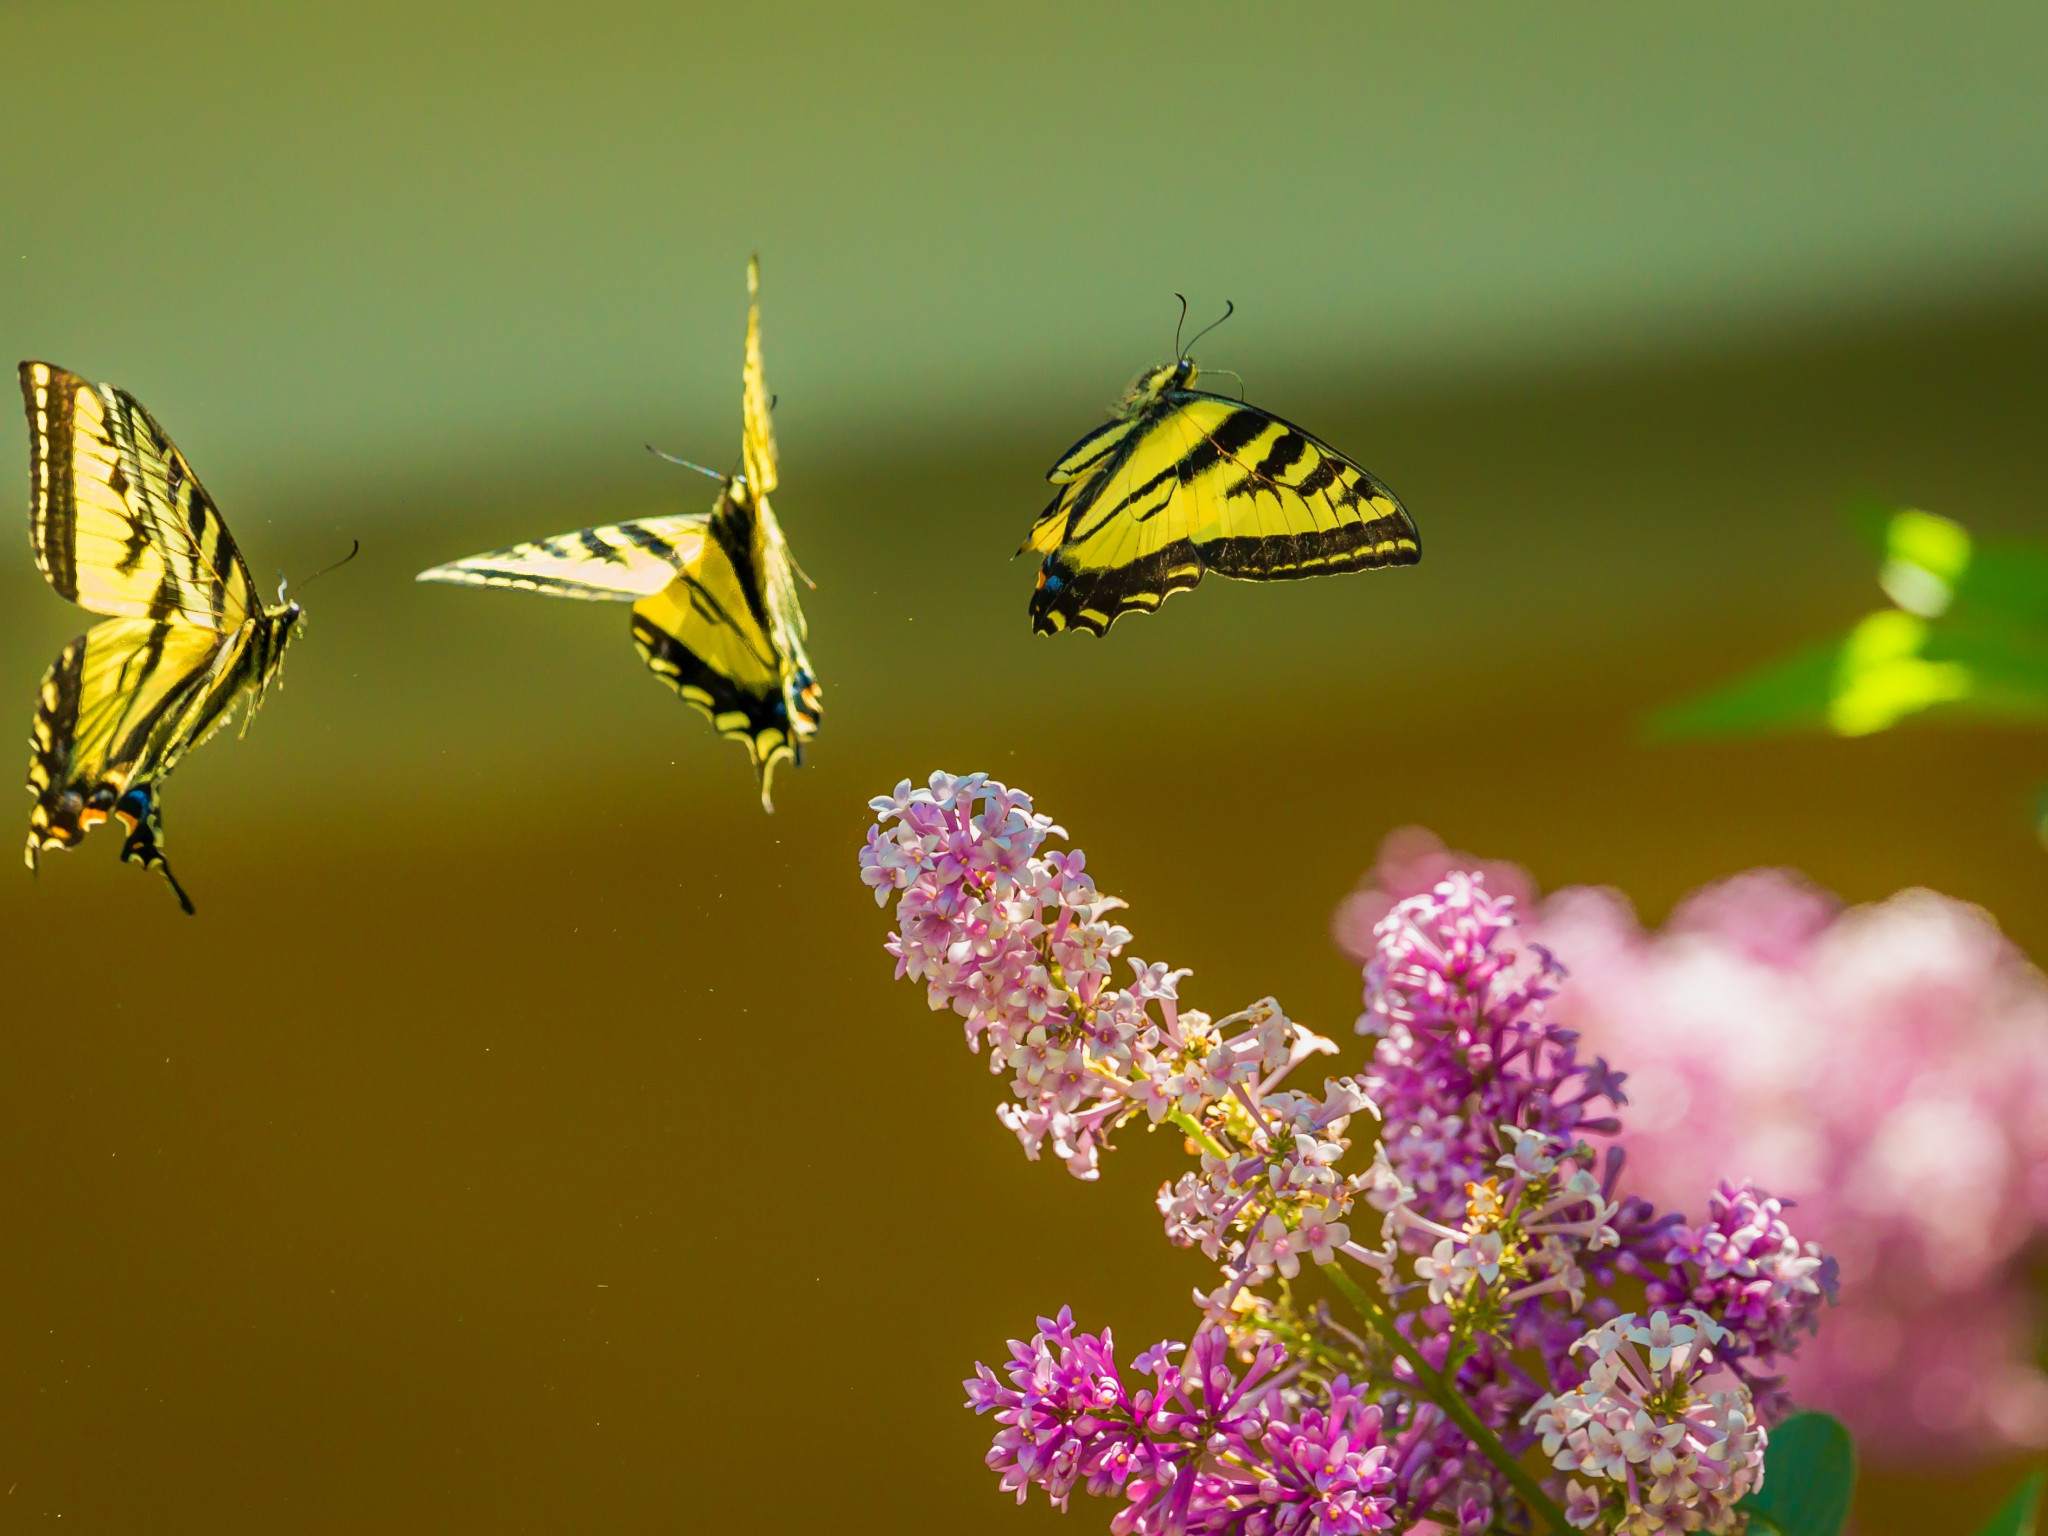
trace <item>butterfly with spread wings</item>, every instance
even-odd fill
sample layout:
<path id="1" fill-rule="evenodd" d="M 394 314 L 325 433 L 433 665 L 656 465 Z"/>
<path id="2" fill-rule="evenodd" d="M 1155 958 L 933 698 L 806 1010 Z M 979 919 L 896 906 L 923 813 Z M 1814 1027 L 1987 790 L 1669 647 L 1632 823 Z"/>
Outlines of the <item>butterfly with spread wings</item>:
<path id="1" fill-rule="evenodd" d="M 1208 571 L 1240 580 L 1288 580 L 1418 562 L 1420 537 L 1410 516 L 1383 482 L 1299 426 L 1236 399 L 1192 387 L 1199 371 L 1185 349 L 1175 362 L 1150 368 L 1131 386 L 1107 423 L 1076 442 L 1046 476 L 1059 488 L 1020 549 L 1045 555 L 1029 608 L 1035 632 L 1051 634 L 1074 628 L 1102 636 L 1123 613 L 1155 611 L 1171 594 L 1194 588 Z"/>
<path id="2" fill-rule="evenodd" d="M 742 472 L 725 477 L 711 512 L 660 517 L 580 530 L 471 557 L 421 572 L 417 580 L 521 589 L 560 597 L 633 603 L 631 634 L 647 666 L 708 718 L 720 734 L 743 744 L 758 774 L 763 807 L 772 811 L 771 779 L 777 763 L 801 759 L 803 746 L 820 725 L 823 695 L 803 646 L 808 631 L 796 591 L 797 568 L 768 499 L 778 483 L 777 459 L 762 361 L 758 297 L 758 260 L 747 268 L 750 303 L 743 380 Z"/>
<path id="3" fill-rule="evenodd" d="M 297 602 L 263 606 L 242 555 L 187 461 L 137 399 L 112 385 L 94 385 L 50 364 L 30 361 L 19 370 L 30 433 L 31 539 L 38 566 L 55 591 L 90 611 L 111 616 L 65 647 L 44 677 L 33 722 L 28 787 L 35 794 L 25 860 L 33 871 L 44 849 L 73 847 L 111 814 L 126 826 L 122 860 L 160 871 L 189 915 L 194 909 L 162 852 L 161 789 L 182 756 L 225 722 L 245 692 L 251 716 L 278 673 L 302 614 Z"/>

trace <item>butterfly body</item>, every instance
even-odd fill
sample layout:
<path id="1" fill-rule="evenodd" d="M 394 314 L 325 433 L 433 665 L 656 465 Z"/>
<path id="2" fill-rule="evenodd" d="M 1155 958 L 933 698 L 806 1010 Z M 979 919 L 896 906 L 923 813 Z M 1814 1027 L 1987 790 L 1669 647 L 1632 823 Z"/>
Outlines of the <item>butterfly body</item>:
<path id="1" fill-rule="evenodd" d="M 161 787 L 183 756 L 226 722 L 246 694 L 251 715 L 278 674 L 302 616 L 298 603 L 261 604 L 246 564 L 214 505 L 178 450 L 134 397 L 109 385 L 94 385 L 44 362 L 26 362 L 19 373 L 31 437 L 31 540 L 40 570 L 58 593 L 108 618 L 66 646 L 44 677 L 32 726 L 28 787 L 35 796 L 25 859 L 34 870 L 44 849 L 73 847 L 111 815 L 127 828 L 122 858 L 162 872 L 187 913 L 193 908 L 162 853 Z"/>
<path id="2" fill-rule="evenodd" d="M 1230 397 L 1193 387 L 1199 370 L 1190 358 L 1146 370 L 1126 394 L 1109 421 L 1077 442 L 1046 476 L 1059 488 L 1020 549 L 1045 555 L 1029 610 L 1037 633 L 1081 629 L 1101 636 L 1123 613 L 1155 611 L 1168 595 L 1194 587 L 1209 570 L 1240 580 L 1286 580 L 1416 562 L 1420 539 L 1409 515 L 1382 482 L 1322 440 L 1283 419 Z"/>
<path id="3" fill-rule="evenodd" d="M 759 777 L 763 807 L 771 809 L 771 777 L 777 763 L 796 760 L 822 718 L 821 692 L 804 647 L 808 631 L 797 593 L 797 568 L 769 501 L 779 476 L 761 353 L 757 264 L 749 263 L 750 310 L 743 380 L 742 470 L 723 477 L 712 510 L 589 528 L 460 560 L 419 573 L 420 581 L 515 588 L 563 597 L 632 602 L 631 636 L 646 665 L 726 736 L 744 746 Z"/>

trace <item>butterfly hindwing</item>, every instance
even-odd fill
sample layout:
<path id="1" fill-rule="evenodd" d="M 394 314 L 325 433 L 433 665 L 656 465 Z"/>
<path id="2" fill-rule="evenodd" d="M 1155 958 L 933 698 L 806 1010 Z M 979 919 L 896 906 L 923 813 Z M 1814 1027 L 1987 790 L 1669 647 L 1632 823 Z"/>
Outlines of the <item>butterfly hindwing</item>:
<path id="1" fill-rule="evenodd" d="M 1210 570 L 1238 579 L 1280 580 L 1411 563 L 1419 558 L 1419 537 L 1406 512 L 1381 482 L 1335 449 L 1292 423 L 1233 399 L 1193 390 L 1166 388 L 1077 443 L 1047 477 L 1061 486 L 1024 547 L 1046 555 L 1030 607 L 1035 629 L 1048 634 L 1075 627 L 1101 635 L 1123 612 L 1155 610 L 1173 592 L 1191 589 Z"/>
<path id="2" fill-rule="evenodd" d="M 785 561 L 779 558 L 779 534 L 772 538 L 743 483 L 728 489 L 712 517 L 698 557 L 661 591 L 635 604 L 631 632 L 647 666 L 708 718 L 720 734 L 743 743 L 761 780 L 763 804 L 769 808 L 773 767 L 798 757 L 804 740 L 816 730 L 822 711 L 800 638 L 777 605 L 796 606 Z"/>
<path id="3" fill-rule="evenodd" d="M 439 566 L 419 574 L 416 580 L 519 589 L 583 600 L 635 601 L 658 592 L 698 555 L 708 518 L 702 513 L 651 518 L 577 531 L 512 546 Z"/>
<path id="4" fill-rule="evenodd" d="M 136 618 L 106 620 L 66 647 L 44 677 L 33 722 L 29 787 L 36 796 L 25 859 L 33 870 L 43 849 L 73 847 L 111 814 L 130 825 L 123 858 L 164 872 L 188 912 L 192 908 L 161 855 L 157 785 L 234 702 L 238 662 L 251 632 L 246 627 L 228 638 L 193 625 Z"/>
<path id="5" fill-rule="evenodd" d="M 38 564 L 55 591 L 93 612 L 117 616 L 174 620 L 218 630 L 232 629 L 258 608 L 249 572 L 216 507 L 174 444 L 135 397 L 110 386 L 95 386 L 48 363 L 24 362 L 19 371 L 30 434 L 31 538 Z"/>

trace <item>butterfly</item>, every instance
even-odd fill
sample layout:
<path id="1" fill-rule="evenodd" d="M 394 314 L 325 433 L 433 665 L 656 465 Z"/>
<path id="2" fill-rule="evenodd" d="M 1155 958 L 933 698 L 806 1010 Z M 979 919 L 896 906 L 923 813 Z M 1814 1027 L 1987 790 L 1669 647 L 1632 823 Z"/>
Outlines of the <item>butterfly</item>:
<path id="1" fill-rule="evenodd" d="M 302 615 L 298 602 L 264 606 L 238 547 L 188 462 L 138 400 L 112 385 L 93 385 L 48 363 L 28 361 L 18 369 L 30 432 L 31 542 L 42 575 L 58 593 L 90 611 L 111 616 L 65 647 L 42 680 L 32 730 L 28 788 L 35 795 L 25 861 L 35 871 L 42 850 L 73 847 L 111 814 L 126 827 L 121 859 L 161 872 L 187 914 L 195 909 L 162 853 L 161 787 L 184 754 L 229 720 L 242 694 L 250 694 L 244 729 L 278 673 Z"/>
<path id="2" fill-rule="evenodd" d="M 1237 399 L 1197 389 L 1191 342 L 1173 361 L 1144 371 L 1114 409 L 1112 420 L 1076 442 L 1047 474 L 1058 490 L 1020 549 L 1045 555 L 1029 608 L 1036 633 L 1081 629 L 1102 636 L 1124 612 L 1154 612 L 1169 595 L 1194 588 L 1208 571 L 1243 580 L 1283 580 L 1418 562 L 1420 537 L 1408 513 L 1381 481 L 1330 445 L 1292 423 Z"/>
<path id="3" fill-rule="evenodd" d="M 646 665 L 712 722 L 717 732 L 744 745 L 757 772 L 764 808 L 772 811 L 771 780 L 777 763 L 801 759 L 803 746 L 822 721 L 822 693 L 804 648 L 808 628 L 795 590 L 798 571 L 768 499 L 778 484 L 777 458 L 762 360 L 758 296 L 758 259 L 748 264 L 749 313 L 743 379 L 742 471 L 719 479 L 720 491 L 710 513 L 658 517 L 581 530 L 482 554 L 421 572 L 417 580 L 514 588 L 560 597 L 633 603 L 631 635 Z"/>

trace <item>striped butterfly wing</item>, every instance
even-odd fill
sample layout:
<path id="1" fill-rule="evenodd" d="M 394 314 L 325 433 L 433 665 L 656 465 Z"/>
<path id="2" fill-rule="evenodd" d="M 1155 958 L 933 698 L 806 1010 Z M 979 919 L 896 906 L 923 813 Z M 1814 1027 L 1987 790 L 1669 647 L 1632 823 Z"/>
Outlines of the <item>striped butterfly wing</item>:
<path id="1" fill-rule="evenodd" d="M 743 379 L 743 471 L 756 496 L 764 499 L 776 489 L 779 481 L 777 452 L 772 427 L 772 399 L 765 383 L 758 298 L 759 268 L 757 256 L 750 258 L 748 269 L 749 311 Z"/>
<path id="2" fill-rule="evenodd" d="M 662 591 L 699 554 L 709 514 L 658 517 L 587 529 L 511 546 L 419 572 L 418 581 L 511 588 L 582 600 L 634 602 Z"/>
<path id="3" fill-rule="evenodd" d="M 634 604 L 632 635 L 648 667 L 709 719 L 719 734 L 742 743 L 760 778 L 763 806 L 772 811 L 771 782 L 775 765 L 796 758 L 798 746 L 817 726 L 816 688 L 798 646 L 794 662 L 778 638 L 763 580 L 756 518 L 750 505 L 728 494 L 711 521 L 697 557 L 660 591 Z"/>
<path id="4" fill-rule="evenodd" d="M 141 618 L 115 618 L 101 623 L 63 649 L 43 680 L 33 722 L 28 786 L 35 797 L 25 858 L 33 870 L 43 849 L 73 847 L 111 814 L 128 827 L 122 858 L 162 872 L 188 914 L 193 908 L 162 855 L 158 788 L 184 751 L 219 721 L 234 698 L 235 662 L 249 641 L 250 629 L 239 629 L 226 637 L 199 626 Z"/>
<path id="5" fill-rule="evenodd" d="M 21 363 L 19 373 L 30 432 L 31 538 L 38 565 L 55 591 L 95 613 L 187 623 L 216 631 L 232 630 L 259 607 L 247 566 L 212 501 L 175 445 L 134 396 L 111 386 L 95 386 L 53 365 L 35 361 Z"/>
<path id="6" fill-rule="evenodd" d="M 1414 563 L 1420 554 L 1416 527 L 1390 491 L 1369 472 L 1298 426 L 1236 400 L 1197 391 L 1175 391 L 1130 418 L 1110 423 L 1078 442 L 1048 477 L 1061 486 L 1024 547 L 1046 553 L 1030 608 L 1035 630 L 1045 634 L 1075 628 L 1101 635 L 1125 612 L 1156 610 L 1169 595 L 1195 587 L 1207 571 L 1246 580 L 1281 580 Z"/>

